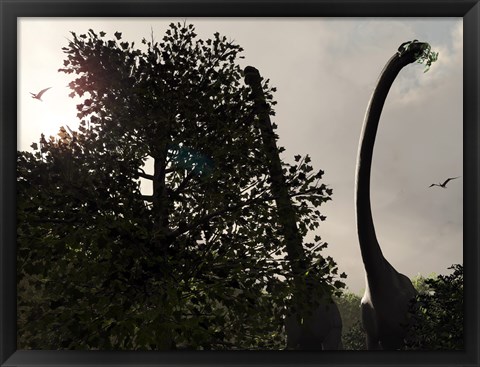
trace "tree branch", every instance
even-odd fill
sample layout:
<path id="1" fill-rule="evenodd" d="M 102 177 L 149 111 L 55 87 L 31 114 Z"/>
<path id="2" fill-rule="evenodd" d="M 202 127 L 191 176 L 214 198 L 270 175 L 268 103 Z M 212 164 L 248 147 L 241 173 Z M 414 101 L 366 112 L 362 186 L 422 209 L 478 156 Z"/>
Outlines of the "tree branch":
<path id="1" fill-rule="evenodd" d="M 142 200 L 150 202 L 153 202 L 153 195 L 142 195 L 140 196 Z"/>
<path id="2" fill-rule="evenodd" d="M 194 229 L 202 224 L 203 224 L 214 218 L 230 212 L 233 212 L 253 203 L 256 202 L 261 203 L 268 200 L 258 200 L 261 198 L 255 197 L 257 198 L 250 199 L 232 206 L 228 207 L 228 206 L 215 211 L 204 216 L 196 220 L 189 224 L 186 224 L 169 233 L 168 238 L 172 239 L 189 231 Z"/>
<path id="3" fill-rule="evenodd" d="M 81 223 L 81 221 L 75 218 L 72 217 L 67 219 L 49 218 L 41 218 L 32 220 L 33 223 L 49 223 L 64 224 Z"/>
<path id="4" fill-rule="evenodd" d="M 154 176 L 146 173 L 145 172 L 143 169 L 139 168 L 140 172 L 137 172 L 138 176 L 143 178 L 146 179 L 153 180 L 154 178 Z"/>
<path id="5" fill-rule="evenodd" d="M 190 180 L 191 180 L 195 173 L 195 170 L 191 170 L 179 185 L 175 191 L 172 191 L 171 196 L 172 199 L 174 199 L 178 197 L 181 192 L 186 186 Z"/>
<path id="6" fill-rule="evenodd" d="M 180 226 L 175 230 L 170 232 L 168 236 L 170 240 L 174 239 L 174 238 L 194 229 L 199 226 L 207 222 L 212 219 L 227 213 L 230 213 L 252 204 L 259 204 L 274 200 L 276 200 L 276 196 L 270 195 L 268 196 L 258 196 L 232 206 L 228 206 L 220 209 L 204 216 L 194 221 L 190 224 L 185 224 Z M 316 191 L 318 188 L 312 188 L 305 191 L 294 193 L 290 193 L 288 196 L 291 198 L 309 194 Z"/>

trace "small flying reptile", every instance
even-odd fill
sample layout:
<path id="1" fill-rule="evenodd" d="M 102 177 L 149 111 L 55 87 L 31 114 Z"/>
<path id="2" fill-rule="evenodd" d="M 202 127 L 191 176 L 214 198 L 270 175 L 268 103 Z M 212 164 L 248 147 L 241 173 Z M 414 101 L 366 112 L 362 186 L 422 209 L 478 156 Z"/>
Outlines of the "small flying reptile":
<path id="1" fill-rule="evenodd" d="M 428 187 L 436 186 L 444 188 L 446 188 L 447 183 L 451 180 L 453 180 L 458 178 L 461 176 L 457 176 L 457 177 L 448 178 L 442 183 L 436 184 L 432 184 Z"/>
<path id="2" fill-rule="evenodd" d="M 41 101 L 43 100 L 41 98 L 42 96 L 47 90 L 51 88 L 52 87 L 47 87 L 49 88 L 46 88 L 37 93 L 38 94 L 32 93 L 30 91 L 30 93 L 32 96 L 32 98 L 37 99 Z"/>

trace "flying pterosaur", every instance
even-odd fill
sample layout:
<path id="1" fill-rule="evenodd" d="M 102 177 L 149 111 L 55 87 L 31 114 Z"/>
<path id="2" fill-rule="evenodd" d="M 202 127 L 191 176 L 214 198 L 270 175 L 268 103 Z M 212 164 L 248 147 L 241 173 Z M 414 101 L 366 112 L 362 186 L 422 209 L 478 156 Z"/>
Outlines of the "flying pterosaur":
<path id="1" fill-rule="evenodd" d="M 36 93 L 31 93 L 30 91 L 30 93 L 32 96 L 32 98 L 37 99 L 41 101 L 43 100 L 41 98 L 42 96 L 47 90 L 51 88 L 52 87 L 47 87 L 49 88 L 46 88 L 35 94 Z"/>
<path id="2" fill-rule="evenodd" d="M 461 176 L 457 176 L 457 177 L 448 178 L 442 183 L 436 184 L 432 184 L 428 187 L 436 186 L 444 188 L 446 188 L 447 183 L 451 180 L 453 180 L 458 178 Z"/>

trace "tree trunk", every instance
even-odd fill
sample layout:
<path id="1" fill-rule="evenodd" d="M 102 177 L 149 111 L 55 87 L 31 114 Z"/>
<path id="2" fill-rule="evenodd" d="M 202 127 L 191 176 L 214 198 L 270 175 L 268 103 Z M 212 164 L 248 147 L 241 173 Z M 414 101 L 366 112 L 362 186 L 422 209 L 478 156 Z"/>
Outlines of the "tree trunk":
<path id="1" fill-rule="evenodd" d="M 169 224 L 169 217 L 171 204 L 167 188 L 166 176 L 168 147 L 171 141 L 171 126 L 169 120 L 157 112 L 161 116 L 155 116 L 156 120 L 156 128 L 154 134 L 158 139 L 155 146 L 152 147 L 152 158 L 154 159 L 153 192 L 152 198 L 154 217 L 154 231 L 152 244 L 153 248 L 153 253 L 158 262 L 162 276 L 170 273 L 168 255 L 169 249 L 172 239 L 169 235 L 170 231 Z M 160 338 L 156 341 L 158 350 L 165 350 L 176 349 L 171 330 L 162 330 L 159 333 Z M 169 279 L 165 279 L 165 285 L 164 289 L 160 289 L 159 293 L 167 292 L 170 285 Z M 173 316 L 165 312 L 162 316 L 165 320 L 169 320 Z M 158 124 L 161 120 L 163 124 Z"/>

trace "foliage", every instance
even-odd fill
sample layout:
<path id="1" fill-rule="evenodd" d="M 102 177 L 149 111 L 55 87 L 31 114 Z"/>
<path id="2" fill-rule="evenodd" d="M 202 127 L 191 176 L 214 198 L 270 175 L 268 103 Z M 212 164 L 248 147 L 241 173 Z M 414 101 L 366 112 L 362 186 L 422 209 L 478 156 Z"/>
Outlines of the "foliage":
<path id="1" fill-rule="evenodd" d="M 415 55 L 416 62 L 421 64 L 425 63 L 426 66 L 424 72 L 427 72 L 430 68 L 433 62 L 437 61 L 438 59 L 439 52 L 432 52 L 430 44 L 426 43 L 421 43 L 416 40 L 403 43 L 399 48 L 398 51 L 400 55 L 409 50 L 413 46 L 418 48 Z"/>
<path id="2" fill-rule="evenodd" d="M 342 336 L 342 340 L 343 346 L 345 350 L 366 350 L 366 335 L 362 325 L 361 321 L 357 321 L 347 330 L 349 331 L 344 332 Z"/>
<path id="3" fill-rule="evenodd" d="M 360 307 L 361 297 L 351 292 L 344 292 L 339 296 L 335 297 L 334 299 L 338 307 L 342 317 L 343 331 L 345 333 L 357 322 L 360 320 Z"/>
<path id="4" fill-rule="evenodd" d="M 79 132 L 61 127 L 57 137 L 42 137 L 31 152 L 17 152 L 18 204 L 17 208 L 19 348 L 48 349 L 278 349 L 283 347 L 282 321 L 286 303 L 292 292 L 291 268 L 285 257 L 284 241 L 279 234 L 278 220 L 249 89 L 242 81 L 242 71 L 236 63 L 242 48 L 216 33 L 212 39 L 198 40 L 193 25 L 171 24 L 161 42 L 143 40 L 141 49 L 123 40 L 120 32 L 116 32 L 113 39 L 106 39 L 104 32 L 75 35 L 63 49 L 67 56 L 62 72 L 77 76 L 70 84 L 72 95 L 84 98 L 78 106 Z M 309 157 L 295 156 L 295 164 L 282 163 L 302 234 L 318 228 L 318 223 L 325 219 L 317 208 L 331 198 L 331 189 L 320 183 L 323 171 L 313 171 Z M 335 262 L 319 254 L 326 245 L 316 236 L 315 243 L 305 244 L 310 269 L 325 292 L 331 294 L 342 288 Z M 140 189 L 140 178 L 150 183 L 153 195 L 143 195 Z M 273 105 L 273 90 L 265 80 L 263 87 L 269 104 Z M 153 173 L 144 172 L 146 161 L 153 161 Z"/>
<path id="5" fill-rule="evenodd" d="M 429 293 L 431 289 L 429 284 L 429 280 L 435 280 L 438 276 L 434 273 L 432 273 L 426 277 L 420 274 L 419 274 L 411 279 L 412 284 L 417 292 L 420 294 L 424 294 Z"/>
<path id="6" fill-rule="evenodd" d="M 429 287 L 429 291 L 418 295 L 410 310 L 413 325 L 407 337 L 407 349 L 424 350 L 461 350 L 464 348 L 463 335 L 463 315 L 464 311 L 463 304 L 463 265 L 455 264 L 448 269 L 453 269 L 453 273 L 449 275 L 439 275 L 438 277 L 426 279 L 425 282 Z"/>
<path id="7" fill-rule="evenodd" d="M 361 325 L 360 310 L 361 297 L 354 293 L 350 292 L 343 292 L 340 296 L 333 298 L 338 306 L 342 319 L 342 340 L 343 348 L 347 350 L 358 350 L 365 349 L 365 334 Z"/>

